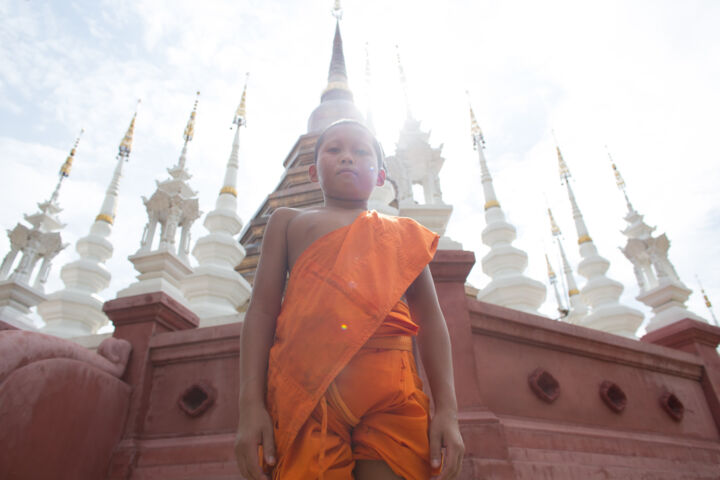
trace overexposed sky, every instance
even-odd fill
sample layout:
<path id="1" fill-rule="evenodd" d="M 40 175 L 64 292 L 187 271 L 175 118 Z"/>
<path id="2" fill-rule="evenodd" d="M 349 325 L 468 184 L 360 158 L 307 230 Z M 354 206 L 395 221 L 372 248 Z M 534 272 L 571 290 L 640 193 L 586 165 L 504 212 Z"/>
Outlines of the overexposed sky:
<path id="1" fill-rule="evenodd" d="M 406 112 L 395 59 L 395 44 L 399 45 L 413 113 L 431 133 L 432 146 L 443 144 L 444 167 L 440 175 L 445 201 L 455 206 L 447 234 L 478 256 L 469 281 L 479 288 L 489 282 L 478 262 L 489 249 L 480 240 L 485 223 L 479 167 L 469 134 L 467 88 L 487 142 L 486 155 L 501 205 L 519 233 L 515 245 L 529 253 L 528 275 L 547 283 L 544 250 L 556 258 L 545 213 L 546 197 L 565 236 L 565 248 L 574 267 L 580 259 L 566 191 L 559 184 L 552 128 L 573 176 L 573 188 L 599 253 L 612 262 L 608 275 L 626 285 L 622 302 L 648 312 L 635 298 L 638 292 L 631 265 L 620 252 L 626 207 L 609 165 L 606 144 L 625 179 L 631 201 L 648 223 L 671 238 L 670 258 L 684 282 L 694 291 L 688 308 L 707 318 L 695 276 L 699 276 L 712 300 L 720 304 L 720 167 L 720 147 L 716 140 L 720 126 L 720 4 L 713 1 L 416 1 L 345 0 L 342 30 L 350 84 L 359 108 L 365 112 L 369 92 L 365 80 L 365 43 L 370 51 L 374 121 L 385 150 L 391 154 Z M 116 221 L 111 239 L 116 251 L 107 264 L 113 274 L 111 287 L 99 295 L 108 300 L 133 281 L 136 273 L 126 258 L 137 250 L 147 216 L 140 196 L 149 197 L 181 153 L 183 131 L 197 90 L 201 92 L 194 140 L 189 144 L 188 167 L 204 213 L 213 209 L 232 141 L 231 120 L 249 70 L 247 126 L 242 132 L 239 214 L 247 222 L 281 177 L 283 160 L 306 125 L 326 83 L 334 26 L 331 0 L 308 0 L 301 2 L 191 0 L 81 1 L 0 0 L 0 201 L 0 226 L 9 230 L 53 191 L 58 171 L 81 127 L 85 129 L 70 177 L 64 181 L 60 196 L 63 241 L 70 244 L 56 259 L 45 291 L 61 289 L 60 267 L 78 257 L 73 245 L 86 233 L 99 210 L 114 167 L 117 146 L 129 123 L 137 98 L 142 98 L 131 157 L 125 167 Z M 550 290 L 542 312 L 555 317 L 555 299 Z M 193 227 L 193 240 L 206 234 L 200 220 Z M 0 238 L 0 256 L 9 250 L 7 237 Z"/>

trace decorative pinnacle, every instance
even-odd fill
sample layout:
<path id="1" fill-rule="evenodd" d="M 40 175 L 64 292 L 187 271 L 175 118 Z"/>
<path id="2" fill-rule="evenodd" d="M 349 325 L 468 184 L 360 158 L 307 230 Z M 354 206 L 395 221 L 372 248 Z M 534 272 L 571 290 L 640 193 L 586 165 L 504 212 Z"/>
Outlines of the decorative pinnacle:
<path id="1" fill-rule="evenodd" d="M 343 11 L 340 0 L 335 0 L 334 2 L 334 6 L 331 12 L 334 17 L 339 21 L 342 19 Z"/>
<path id="2" fill-rule="evenodd" d="M 82 128 L 69 154 L 61 168 L 59 173 L 61 177 L 68 177 L 70 172 L 78 144 L 81 137 L 84 132 Z"/>
<path id="3" fill-rule="evenodd" d="M 246 125 L 246 117 L 245 119 L 246 111 L 246 94 L 249 76 L 249 72 L 247 72 L 245 84 L 241 98 L 240 104 L 238 106 L 234 117 L 233 124 L 238 126 L 238 127 Z"/>
<path id="4" fill-rule="evenodd" d="M 483 148 L 485 147 L 485 142 L 483 134 L 481 129 L 476 119 L 470 100 L 470 96 L 469 91 L 465 90 L 468 97 L 469 105 L 471 128 L 471 134 L 473 141 L 473 146 L 476 151 L 478 147 Z"/>
<path id="5" fill-rule="evenodd" d="M 343 49 L 342 38 L 338 21 L 336 24 L 336 28 L 333 43 L 333 47 L 330 65 L 328 75 L 328 84 L 323 93 L 323 95 L 328 91 L 336 89 L 349 91 L 348 81 Z"/>
<path id="6" fill-rule="evenodd" d="M 706 293 L 700 281 L 699 277 L 696 274 L 695 276 L 701 291 L 706 307 L 707 307 L 716 326 L 720 326 L 720 323 L 718 323 L 718 320 L 712 308 L 712 305 L 707 294 Z"/>
<path id="7" fill-rule="evenodd" d="M 192 140 L 194 135 L 194 131 L 196 112 L 200 93 L 201 92 L 197 91 L 193 109 L 190 115 L 188 122 L 184 131 L 183 137 L 186 143 Z"/>
<path id="8" fill-rule="evenodd" d="M 132 118 L 129 126 L 119 146 L 118 155 L 123 157 L 127 160 L 129 156 L 131 151 L 134 131 L 136 116 L 137 116 L 137 110 L 142 99 L 138 99 L 135 112 Z"/>
<path id="9" fill-rule="evenodd" d="M 635 211 L 630 201 L 626 191 L 626 185 L 619 171 L 616 166 L 608 148 L 608 156 L 611 162 L 611 164 L 615 177 L 618 188 L 622 191 L 625 198 L 628 209 L 630 212 Z M 607 148 L 607 144 L 605 147 Z"/>
<path id="10" fill-rule="evenodd" d="M 550 265 L 549 259 L 547 253 L 545 255 L 548 272 L 548 277 L 552 283 L 556 278 L 556 275 L 552 268 L 551 263 Z"/>
<path id="11" fill-rule="evenodd" d="M 556 237 L 560 235 L 561 235 L 561 231 L 556 223 L 551 210 L 550 208 L 547 208 L 550 221 L 552 235 Z"/>
<path id="12" fill-rule="evenodd" d="M 554 130 L 552 130 L 552 135 L 555 142 L 559 165 L 559 173 L 561 180 L 561 184 L 566 181 L 571 175 L 568 167 L 562 155 Z"/>
<path id="13" fill-rule="evenodd" d="M 559 174 L 562 182 L 567 180 L 571 175 L 568 167 L 563 157 L 559 146 L 556 146 L 557 153 L 559 165 Z"/>

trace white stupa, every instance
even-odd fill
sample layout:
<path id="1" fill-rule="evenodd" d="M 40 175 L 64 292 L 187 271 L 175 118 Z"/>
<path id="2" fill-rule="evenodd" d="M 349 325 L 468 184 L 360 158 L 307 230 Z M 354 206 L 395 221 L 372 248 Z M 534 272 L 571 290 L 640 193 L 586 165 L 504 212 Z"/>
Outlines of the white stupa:
<path id="1" fill-rule="evenodd" d="M 7 230 L 11 246 L 0 267 L 0 320 L 20 329 L 35 330 L 38 326 L 29 316 L 30 308 L 46 300 L 44 286 L 49 274 L 53 258 L 68 245 L 62 243 L 59 231 L 64 227 L 57 215 L 62 211 L 57 202 L 61 185 L 70 172 L 80 137 L 79 136 L 60 170 L 58 182 L 49 200 L 38 204 L 39 210 L 35 214 L 23 216 L 31 227 L 18 223 L 13 230 Z M 20 260 L 16 263 L 17 253 L 21 254 Z M 39 261 L 40 268 L 34 272 Z"/>
<path id="2" fill-rule="evenodd" d="M 511 245 L 517 236 L 516 228 L 508 222 L 497 198 L 484 154 L 485 139 L 470 106 L 471 131 L 474 149 L 477 151 L 481 169 L 481 178 L 485 200 L 484 206 L 486 225 L 482 232 L 482 242 L 491 249 L 481 260 L 483 272 L 492 279 L 477 295 L 478 300 L 496 304 L 519 310 L 537 314 L 537 310 L 546 299 L 546 289 L 543 283 L 525 276 L 524 272 L 528 264 L 528 257 L 526 252 Z"/>
<path id="3" fill-rule="evenodd" d="M 200 217 L 197 195 L 186 182 L 192 177 L 186 169 L 187 146 L 194 136 L 195 120 L 198 102 L 197 97 L 183 135 L 184 141 L 182 152 L 177 164 L 168 170 L 170 178 L 162 182 L 157 182 L 157 189 L 149 199 L 143 197 L 149 219 L 144 231 L 140 249 L 128 258 L 138 272 L 137 281 L 117 293 L 118 298 L 154 292 L 163 292 L 189 308 L 189 304 L 181 290 L 181 284 L 184 278 L 192 273 L 189 258 L 190 230 L 195 220 Z M 155 240 L 158 224 L 161 228 L 157 245 Z M 179 242 L 176 242 L 178 229 L 180 229 Z"/>
<path id="4" fill-rule="evenodd" d="M 444 162 L 441 152 L 444 145 L 432 147 L 429 142 L 430 133 L 420 130 L 420 121 L 416 120 L 411 111 L 408 98 L 405 74 L 398 53 L 397 62 L 406 105 L 406 120 L 400 132 L 394 155 L 388 156 L 386 160 L 388 171 L 388 177 L 397 189 L 397 199 L 399 215 L 412 218 L 439 235 L 440 239 L 438 245 L 438 249 L 462 249 L 462 245 L 444 234 L 453 210 L 453 206 L 443 202 L 439 174 Z M 414 200 L 413 185 L 419 185 L 423 192 L 422 202 Z"/>
<path id="5" fill-rule="evenodd" d="M 198 240 L 192 252 L 199 263 L 193 272 L 182 280 L 182 292 L 189 302 L 192 310 L 200 319 L 200 326 L 206 326 L 239 321 L 238 309 L 249 299 L 251 286 L 234 268 L 245 256 L 245 251 L 241 244 L 233 237 L 242 229 L 242 222 L 237 213 L 237 181 L 239 162 L 240 129 L 247 123 L 245 115 L 247 82 L 234 118 L 235 133 L 230 156 L 227 163 L 223 185 L 220 190 L 214 209 L 206 215 L 204 225 L 209 233 Z"/>
<path id="6" fill-rule="evenodd" d="M 584 319 L 588 312 L 588 308 L 586 303 L 578 289 L 572 269 L 568 261 L 561 239 L 561 231 L 554 219 L 551 209 L 548 207 L 548 213 L 551 226 L 551 231 L 558 247 L 562 263 L 565 282 L 567 290 L 568 311 L 566 317 L 567 322 L 578 324 Z"/>
<path id="7" fill-rule="evenodd" d="M 49 295 L 47 301 L 38 305 L 38 312 L 46 323 L 43 332 L 66 338 L 82 336 L 93 334 L 101 327 L 109 322 L 102 310 L 104 300 L 97 294 L 108 287 L 112 276 L 104 263 L 113 255 L 113 246 L 109 239 L 116 216 L 120 180 L 124 163 L 128 160 L 131 150 L 136 117 L 136 112 L 119 146 L 115 168 L 99 213 L 91 227 L 88 235 L 78 240 L 76 248 L 80 258 L 63 266 L 61 275 L 65 288 Z"/>
<path id="8" fill-rule="evenodd" d="M 644 221 L 644 216 L 638 213 L 632 205 L 627 194 L 624 181 L 611 157 L 612 166 L 618 187 L 623 191 L 628 211 L 625 218 L 628 225 L 622 232 L 628 239 L 625 246 L 621 250 L 631 263 L 641 292 L 636 298 L 653 309 L 653 315 L 646 326 L 648 332 L 685 318 L 706 322 L 705 319 L 687 309 L 685 303 L 692 292 L 679 278 L 674 267 L 668 258 L 669 240 L 664 233 L 653 238 L 654 227 L 648 226 Z"/>
<path id="9" fill-rule="evenodd" d="M 609 261 L 599 255 L 597 250 L 585 224 L 569 180 L 571 175 L 562 155 L 559 146 L 557 152 L 561 182 L 566 185 L 577 232 L 579 249 L 582 259 L 578 266 L 578 272 L 588 280 L 580 292 L 591 309 L 589 314 L 582 319 L 581 325 L 630 338 L 635 338 L 635 333 L 644 319 L 642 312 L 619 303 L 619 299 L 623 291 L 623 285 L 618 282 L 607 277 L 606 273 L 610 265 Z"/>

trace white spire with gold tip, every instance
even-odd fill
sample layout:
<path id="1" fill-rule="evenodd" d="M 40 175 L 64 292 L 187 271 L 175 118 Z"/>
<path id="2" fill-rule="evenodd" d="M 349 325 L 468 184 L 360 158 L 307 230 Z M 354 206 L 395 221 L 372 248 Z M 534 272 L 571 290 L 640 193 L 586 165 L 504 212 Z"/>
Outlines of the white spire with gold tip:
<path id="1" fill-rule="evenodd" d="M 231 152 L 227 164 L 223 183 L 216 201 L 215 209 L 207 214 L 204 224 L 209 233 L 197 240 L 192 252 L 199 264 L 191 274 L 182 280 L 182 292 L 188 300 L 193 311 L 200 318 L 201 326 L 206 326 L 240 321 L 238 310 L 250 297 L 251 285 L 233 268 L 245 258 L 245 251 L 241 244 L 233 237 L 242 229 L 242 222 L 237 213 L 237 179 L 239 164 L 240 128 L 246 125 L 246 97 L 248 76 L 246 76 L 245 86 L 233 120 L 235 131 Z"/>
<path id="2" fill-rule="evenodd" d="M 610 265 L 609 261 L 599 255 L 592 239 L 589 234 L 570 183 L 570 172 L 560 150 L 559 146 L 556 146 L 560 172 L 561 183 L 565 183 L 571 205 L 577 233 L 580 253 L 582 259 L 578 266 L 578 272 L 588 280 L 580 292 L 590 308 L 590 313 L 581 320 L 581 325 L 634 339 L 636 332 L 643 320 L 643 314 L 638 310 L 619 304 L 619 299 L 623 291 L 623 285 L 618 282 L 607 277 L 606 273 Z"/>
<path id="3" fill-rule="evenodd" d="M 565 307 L 565 303 L 562 298 L 559 292 L 558 287 L 558 282 L 557 277 L 552 267 L 548 256 L 545 252 L 545 257 L 546 261 L 548 278 L 549 282 L 553 288 L 554 293 L 557 305 L 557 309 L 560 314 L 560 320 L 566 317 L 569 311 L 569 309 Z"/>
<path id="4" fill-rule="evenodd" d="M 111 273 L 104 264 L 113 255 L 113 245 L 108 239 L 111 235 L 116 215 L 120 182 L 123 167 L 129 158 L 131 151 L 137 112 L 137 108 L 119 145 L 115 167 L 100 210 L 91 227 L 88 235 L 78 240 L 76 248 L 80 258 L 63 266 L 61 275 L 65 288 L 49 295 L 47 301 L 40 304 L 37 309 L 46 324 L 42 331 L 54 335 L 67 338 L 94 334 L 109 322 L 102 310 L 104 300 L 97 294 L 109 286 L 111 278 Z"/>
<path id="5" fill-rule="evenodd" d="M 546 289 L 543 283 L 525 276 L 524 273 L 528 264 L 528 257 L 526 252 L 511 245 L 517 236 L 516 228 L 508 222 L 497 198 L 484 153 L 485 141 L 470 104 L 471 134 L 474 148 L 477 152 L 481 170 L 481 179 L 485 200 L 484 210 L 486 225 L 482 232 L 482 242 L 491 249 L 481 260 L 483 272 L 492 279 L 477 295 L 478 300 L 496 304 L 510 308 L 537 314 L 537 310 L 546 299 Z"/>
<path id="6" fill-rule="evenodd" d="M 565 281 L 567 288 L 566 297 L 568 301 L 568 307 L 567 320 L 571 323 L 579 323 L 587 314 L 588 308 L 579 291 L 571 268 L 562 244 L 561 235 L 561 231 L 554 219 L 551 209 L 547 208 L 551 227 L 551 232 L 556 242 L 560 253 Z"/>
<path id="7" fill-rule="evenodd" d="M 715 315 L 714 311 L 713 311 L 711 302 L 702 285 L 699 278 L 696 274 L 696 279 L 700 288 L 701 292 L 703 296 L 704 302 L 710 314 L 715 326 L 720 326 L 720 323 Z"/>
<path id="8" fill-rule="evenodd" d="M 29 317 L 30 308 L 46 300 L 44 288 L 54 257 L 68 245 L 62 243 L 60 231 L 64 226 L 57 216 L 62 211 L 57 202 L 63 180 L 68 177 L 75 157 L 80 137 L 85 130 L 81 130 L 70 152 L 59 171 L 59 179 L 50 197 L 47 201 L 38 204 L 39 211 L 31 215 L 24 215 L 24 219 L 32 226 L 30 228 L 19 222 L 13 230 L 7 230 L 11 247 L 0 265 L 0 319 L 18 328 L 34 330 L 39 326 Z M 42 262 L 33 281 L 31 277 L 35 271 L 38 262 Z M 21 255 L 20 260 L 15 262 L 19 252 Z"/>
<path id="9" fill-rule="evenodd" d="M 186 182 L 192 177 L 185 168 L 188 143 L 193 140 L 199 92 L 198 91 L 193 108 L 183 134 L 184 144 L 178 164 L 167 170 L 171 177 L 158 183 L 156 190 L 149 199 L 142 197 L 149 218 L 142 236 L 140 249 L 128 258 L 140 274 L 137 281 L 117 293 L 118 297 L 126 297 L 155 292 L 163 292 L 185 306 L 189 305 L 181 290 L 182 280 L 193 271 L 188 258 L 192 223 L 201 216 L 197 195 Z M 158 224 L 161 228 L 157 244 L 155 239 Z M 180 229 L 179 241 L 176 239 Z"/>
<path id="10" fill-rule="evenodd" d="M 177 165 L 167 171 L 175 178 L 183 178 L 185 181 L 192 177 L 187 172 L 185 168 L 187 152 L 187 145 L 194 137 L 195 125 L 195 121 L 200 92 L 196 91 L 196 98 L 189 118 L 184 131 L 183 136 L 184 142 L 181 154 Z"/>
<path id="11" fill-rule="evenodd" d="M 690 318 L 707 323 L 705 319 L 687 309 L 685 304 L 692 291 L 681 281 L 668 257 L 670 242 L 665 233 L 654 237 L 655 227 L 648 226 L 644 221 L 644 217 L 635 210 L 628 197 L 625 183 L 609 152 L 608 153 L 618 188 L 623 192 L 628 210 L 625 219 L 628 225 L 622 232 L 627 238 L 626 245 L 620 249 L 632 264 L 634 273 L 641 293 L 635 298 L 653 309 L 653 315 L 645 328 L 648 332 L 685 318 Z"/>

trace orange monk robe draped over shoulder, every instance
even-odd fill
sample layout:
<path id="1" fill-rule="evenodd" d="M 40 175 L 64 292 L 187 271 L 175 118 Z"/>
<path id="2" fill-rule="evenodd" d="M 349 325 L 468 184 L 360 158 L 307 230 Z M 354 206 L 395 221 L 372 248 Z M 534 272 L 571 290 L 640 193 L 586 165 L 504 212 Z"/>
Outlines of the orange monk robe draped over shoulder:
<path id="1" fill-rule="evenodd" d="M 437 248 L 438 236 L 412 219 L 386 216 L 371 211 L 360 214 L 353 223 L 329 233 L 316 241 L 301 254 L 291 272 L 281 312 L 277 320 L 275 340 L 269 355 L 267 400 L 270 413 L 275 423 L 275 439 L 279 455 L 283 455 L 332 381 L 374 332 L 434 255 Z"/>

